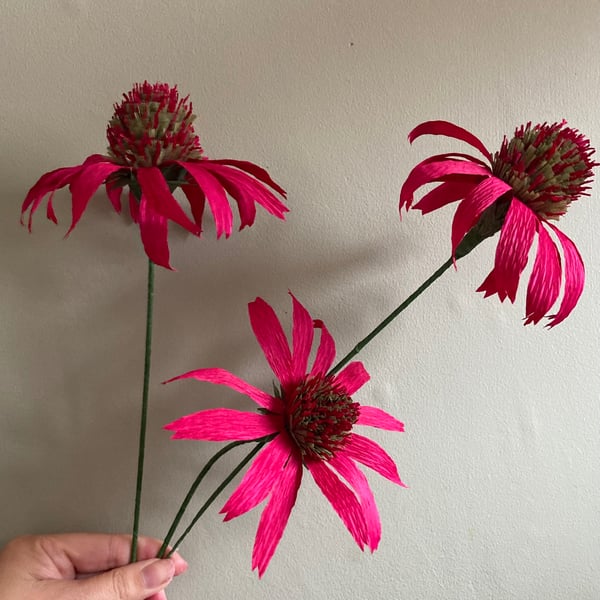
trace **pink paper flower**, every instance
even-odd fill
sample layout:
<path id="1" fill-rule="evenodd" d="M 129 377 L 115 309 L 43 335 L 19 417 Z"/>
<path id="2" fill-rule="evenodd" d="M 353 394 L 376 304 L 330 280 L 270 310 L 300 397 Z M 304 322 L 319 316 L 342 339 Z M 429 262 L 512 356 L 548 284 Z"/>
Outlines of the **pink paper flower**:
<path id="1" fill-rule="evenodd" d="M 192 124 L 195 118 L 188 97 L 180 98 L 176 87 L 161 83 L 151 84 L 145 82 L 135 86 L 114 109 L 114 114 L 107 127 L 108 155 L 92 154 L 80 165 L 62 168 L 44 174 L 30 190 L 22 206 L 22 218 L 29 211 L 28 226 L 30 231 L 33 215 L 48 194 L 47 217 L 57 223 L 52 201 L 54 191 L 68 185 L 72 196 L 72 220 L 67 236 L 78 223 L 94 193 L 103 183 L 110 201 L 117 212 L 121 211 L 121 191 L 126 185 L 129 189 L 128 201 L 132 219 L 139 224 L 142 241 L 147 255 L 156 264 L 169 268 L 168 221 L 173 221 L 191 233 L 201 235 L 203 210 L 207 201 L 214 218 L 217 236 L 232 234 L 233 215 L 227 196 L 231 196 L 237 204 L 242 228 L 254 224 L 257 203 L 281 220 L 288 209 L 272 192 L 269 187 L 285 197 L 285 191 L 275 183 L 264 169 L 250 162 L 230 159 L 210 160 L 205 157 Z M 191 220 L 171 193 L 180 186 L 190 204 Z"/>
<path id="2" fill-rule="evenodd" d="M 484 238 L 500 230 L 494 267 L 477 291 L 484 291 L 485 297 L 496 294 L 503 302 L 507 297 L 514 303 L 521 273 L 525 268 L 533 241 L 537 233 L 537 251 L 527 289 L 525 324 L 537 323 L 546 315 L 549 319 L 548 326 L 553 327 L 565 319 L 574 308 L 583 290 L 585 275 L 583 261 L 574 243 L 552 223 L 565 213 L 569 205 L 587 192 L 593 176 L 592 168 L 599 165 L 591 160 L 594 150 L 587 139 L 577 131 L 566 126 L 566 122 L 533 126 L 529 123 L 516 129 L 514 136 L 510 141 L 505 137 L 500 150 L 492 155 L 478 138 L 464 129 L 446 121 L 430 121 L 417 126 L 409 135 L 410 142 L 425 134 L 448 136 L 468 143 L 481 153 L 487 162 L 467 154 L 451 153 L 433 156 L 420 163 L 412 170 L 402 188 L 400 196 L 400 207 L 411 208 L 414 192 L 423 185 L 434 182 L 442 183 L 424 195 L 414 207 L 425 214 L 452 202 L 460 201 L 453 219 L 451 239 L 453 257 L 466 234 L 476 226 L 485 229 Z M 562 287 L 563 293 L 558 311 L 552 315 L 547 315 L 557 301 Z"/>
<path id="3" fill-rule="evenodd" d="M 255 439 L 271 435 L 275 436 L 257 455 L 246 474 L 221 511 L 227 521 L 247 512 L 268 498 L 268 502 L 261 516 L 253 549 L 252 565 L 262 577 L 281 538 L 297 496 L 305 466 L 308 470 L 361 549 L 367 546 L 373 551 L 377 548 L 381 533 L 380 521 L 373 495 L 366 478 L 356 463 L 369 467 L 396 484 L 402 485 L 394 462 L 382 448 L 370 439 L 354 431 L 355 425 L 376 427 L 393 431 L 404 431 L 403 423 L 378 408 L 358 405 L 351 397 L 370 377 L 360 362 L 352 362 L 337 375 L 327 376 L 335 356 L 335 343 L 322 321 L 313 321 L 307 310 L 293 297 L 293 341 L 289 345 L 279 320 L 271 307 L 260 298 L 249 304 L 249 314 L 252 327 L 266 358 L 281 384 L 274 396 L 258 389 L 225 370 L 216 368 L 195 370 L 170 380 L 189 378 L 225 385 L 249 397 L 259 405 L 259 414 L 227 409 L 206 410 L 181 418 L 165 427 L 175 432 L 172 438 L 217 441 Z M 307 370 L 315 327 L 322 331 L 312 367 Z"/>

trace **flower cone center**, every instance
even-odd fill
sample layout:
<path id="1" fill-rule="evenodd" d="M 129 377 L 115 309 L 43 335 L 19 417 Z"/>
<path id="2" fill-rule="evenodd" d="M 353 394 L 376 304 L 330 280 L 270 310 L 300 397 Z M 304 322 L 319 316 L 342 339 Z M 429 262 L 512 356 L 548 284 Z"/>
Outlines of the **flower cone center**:
<path id="1" fill-rule="evenodd" d="M 333 378 L 308 377 L 295 388 L 292 393 L 284 395 L 287 409 L 286 428 L 300 450 L 303 456 L 328 460 L 344 445 L 345 439 L 350 432 L 359 415 L 359 404 L 352 401 L 351 397 L 335 385 Z"/>

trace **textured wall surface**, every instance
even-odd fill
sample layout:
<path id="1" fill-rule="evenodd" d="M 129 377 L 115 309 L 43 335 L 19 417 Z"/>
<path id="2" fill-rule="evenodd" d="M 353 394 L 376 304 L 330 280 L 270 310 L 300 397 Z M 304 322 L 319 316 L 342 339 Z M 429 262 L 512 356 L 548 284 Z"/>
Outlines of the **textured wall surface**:
<path id="1" fill-rule="evenodd" d="M 42 173 L 105 150 L 105 127 L 114 103 L 136 80 L 169 81 L 192 96 L 202 143 L 209 156 L 248 159 L 263 165 L 288 189 L 291 212 L 285 224 L 261 212 L 254 227 L 217 243 L 210 219 L 201 241 L 171 229 L 172 260 L 178 272 L 157 272 L 149 444 L 142 530 L 160 537 L 191 480 L 217 445 L 170 441 L 162 424 L 209 405 L 250 408 L 250 403 L 227 390 L 192 381 L 164 387 L 160 381 L 196 367 L 221 366 L 268 390 L 273 379 L 248 325 L 246 305 L 259 294 L 289 319 L 288 289 L 329 326 L 341 353 L 347 350 L 449 256 L 452 207 L 423 218 L 417 211 L 398 220 L 398 189 L 412 166 L 429 154 L 457 149 L 459 144 L 433 137 L 409 146 L 406 135 L 419 121 L 442 118 L 471 129 L 493 150 L 522 122 L 566 119 L 600 145 L 600 5 L 598 0 L 421 0 L 247 0 L 193 1 L 0 0 L 1 101 L 0 315 L 0 544 L 18 533 L 75 530 L 128 531 L 131 518 L 143 352 L 146 262 L 136 227 L 98 192 L 76 230 L 64 241 L 71 213 L 68 192 L 56 193 L 57 227 L 38 214 L 31 236 L 18 223 L 21 200 Z M 600 597 L 600 411 L 599 336 L 600 248 L 596 232 L 600 186 L 588 198 L 574 205 L 560 226 L 577 244 L 587 266 L 586 290 L 574 313 L 554 330 L 522 325 L 524 286 L 514 306 L 474 292 L 491 268 L 496 240 L 489 240 L 450 271 L 360 356 L 373 378 L 355 399 L 387 409 L 407 424 L 405 434 L 374 434 L 396 460 L 408 490 L 369 475 L 381 512 L 384 539 L 375 555 L 362 554 L 308 476 L 276 555 L 262 581 L 249 568 L 259 509 L 224 525 L 214 507 L 180 549 L 193 568 L 170 588 L 169 598 L 481 600 L 485 599 L 596 600 Z M 215 486 L 239 458 L 233 455 L 215 469 L 208 483 Z"/>

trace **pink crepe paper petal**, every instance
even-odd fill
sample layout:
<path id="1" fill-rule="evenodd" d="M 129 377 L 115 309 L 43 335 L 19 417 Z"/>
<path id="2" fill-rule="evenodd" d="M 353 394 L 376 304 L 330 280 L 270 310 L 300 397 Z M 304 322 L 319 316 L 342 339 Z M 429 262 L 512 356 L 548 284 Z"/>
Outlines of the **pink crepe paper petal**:
<path id="1" fill-rule="evenodd" d="M 190 208 L 194 219 L 201 233 L 202 230 L 203 215 L 206 199 L 205 195 L 199 187 L 195 185 L 182 185 L 181 188 L 187 199 L 190 205 Z"/>
<path id="2" fill-rule="evenodd" d="M 108 176 L 116 171 L 120 170 L 122 167 L 109 162 L 102 162 L 90 160 L 83 165 L 78 175 L 72 179 L 69 188 L 72 195 L 72 223 L 66 235 L 68 236 L 77 224 L 84 212 L 91 198 Z"/>
<path id="3" fill-rule="evenodd" d="M 121 203 L 121 199 L 122 187 L 108 180 L 105 185 L 106 192 L 109 199 L 113 207 L 117 213 L 121 213 L 122 207 Z"/>
<path id="4" fill-rule="evenodd" d="M 450 122 L 441 120 L 434 120 L 422 123 L 413 129 L 409 134 L 408 138 L 411 143 L 420 136 L 425 135 L 441 135 L 461 140 L 469 144 L 478 150 L 489 160 L 491 160 L 491 155 L 481 140 L 473 134 L 465 129 Z"/>
<path id="5" fill-rule="evenodd" d="M 168 222 L 167 218 L 156 212 L 150 204 L 146 197 L 143 194 L 139 204 L 138 217 L 141 237 L 145 251 L 150 260 L 156 264 L 165 268 L 173 270 L 169 262 L 170 253 L 168 243 Z"/>
<path id="6" fill-rule="evenodd" d="M 180 418 L 168 424 L 163 428 L 175 432 L 171 439 L 185 439 L 215 441 L 242 440 L 254 440 L 277 432 L 279 428 L 274 418 L 266 415 L 244 412 L 231 409 L 219 408 L 221 409 L 210 409 L 191 414 Z"/>
<path id="7" fill-rule="evenodd" d="M 560 257 L 557 248 L 541 223 L 538 228 L 538 244 L 536 257 L 528 285 L 526 299 L 526 317 L 525 324 L 538 323 L 548 312 L 558 298 L 562 276 Z"/>
<path id="8" fill-rule="evenodd" d="M 313 342 L 314 332 L 312 318 L 304 306 L 297 300 L 293 294 L 291 294 L 293 305 L 293 328 L 292 332 L 293 342 L 293 349 L 291 375 L 293 379 L 298 381 L 305 376 L 307 369 L 308 361 Z"/>
<path id="9" fill-rule="evenodd" d="M 482 181 L 470 191 L 458 206 L 453 219 L 451 236 L 452 246 L 452 256 L 454 256 L 457 248 L 464 237 L 468 232 L 479 220 L 483 212 L 505 193 L 511 191 L 511 187 L 501 180 L 494 177 L 488 177 Z"/>
<path id="10" fill-rule="evenodd" d="M 128 198 L 129 202 L 130 214 L 132 219 L 134 223 L 139 223 L 139 205 L 137 200 L 133 192 L 129 190 Z"/>
<path id="11" fill-rule="evenodd" d="M 328 500 L 362 551 L 367 540 L 367 528 L 363 510 L 353 491 L 341 481 L 335 473 L 323 461 L 307 461 L 306 465 L 311 473 L 317 485 Z"/>
<path id="12" fill-rule="evenodd" d="M 335 358 L 336 349 L 334 340 L 324 324 L 321 320 L 314 320 L 314 327 L 321 330 L 321 337 L 314 363 L 310 373 L 311 376 L 325 376 L 331 367 Z"/>
<path id="13" fill-rule="evenodd" d="M 224 505 L 220 512 L 225 514 L 224 520 L 227 521 L 237 517 L 251 510 L 266 499 L 281 476 L 281 472 L 290 458 L 290 445 L 286 438 L 280 435 L 273 440 L 264 448 L 259 453 L 254 460 L 238 486 Z"/>
<path id="14" fill-rule="evenodd" d="M 143 195 L 154 212 L 176 223 L 191 233 L 197 235 L 199 234 L 199 227 L 189 219 L 177 201 L 173 196 L 163 175 L 157 167 L 138 168 L 136 175 L 139 184 Z"/>
<path id="15" fill-rule="evenodd" d="M 393 416 L 382 410 L 376 407 L 371 406 L 361 405 L 359 411 L 359 415 L 356 425 L 370 426 L 385 430 L 403 432 L 404 430 L 404 424 Z"/>
<path id="16" fill-rule="evenodd" d="M 469 181 L 462 181 L 448 181 L 441 184 L 425 195 L 412 207 L 415 209 L 420 210 L 424 215 L 438 209 L 448 204 L 459 200 L 465 197 L 477 184 L 477 182 Z"/>
<path id="17" fill-rule="evenodd" d="M 340 373 L 335 376 L 336 384 L 342 388 L 348 395 L 352 395 L 370 379 L 370 375 L 366 370 L 361 362 L 356 361 L 348 364 Z"/>
<path id="18" fill-rule="evenodd" d="M 405 207 L 409 209 L 412 203 L 414 192 L 423 185 L 436 181 L 443 181 L 449 178 L 452 180 L 458 180 L 462 177 L 467 176 L 474 176 L 489 177 L 490 170 L 480 165 L 465 161 L 455 160 L 445 160 L 437 162 L 432 162 L 424 161 L 415 166 L 412 170 L 401 188 L 400 197 L 400 208 Z"/>
<path id="19" fill-rule="evenodd" d="M 527 263 L 528 256 L 539 221 L 534 212 L 515 197 L 511 202 L 508 212 L 503 223 L 495 256 L 494 273 L 497 294 L 502 302 L 507 296 L 514 304 L 520 277 Z"/>
<path id="20" fill-rule="evenodd" d="M 56 224 L 58 223 L 56 215 L 53 206 L 53 200 L 54 192 L 52 192 L 49 197 L 47 204 L 46 214 L 47 218 Z"/>
<path id="21" fill-rule="evenodd" d="M 368 438 L 352 432 L 346 439 L 346 443 L 340 452 L 374 470 L 382 476 L 399 485 L 405 487 L 400 478 L 395 464 L 391 457 L 376 443 Z"/>
<path id="22" fill-rule="evenodd" d="M 273 491 L 270 499 L 261 516 L 258 527 L 252 554 L 252 569 L 258 569 L 259 578 L 263 575 L 283 534 L 297 497 L 298 490 L 301 484 L 302 472 L 302 466 L 300 462 L 295 460 L 290 460 L 282 471 L 279 479 L 273 487 Z"/>
<path id="23" fill-rule="evenodd" d="M 229 372 L 224 369 L 218 368 L 205 368 L 191 371 L 170 379 L 162 383 L 167 384 L 178 380 L 190 378 L 219 385 L 224 385 L 235 391 L 248 396 L 260 406 L 268 410 L 276 412 L 282 409 L 281 401 L 278 399 L 255 387 Z"/>
<path id="24" fill-rule="evenodd" d="M 562 246 L 564 259 L 564 268 L 565 282 L 562 301 L 558 312 L 550 317 L 548 327 L 554 327 L 564 320 L 572 311 L 576 305 L 583 291 L 585 279 L 585 267 L 581 256 L 572 240 L 553 225 L 549 224 L 557 236 Z"/>
<path id="25" fill-rule="evenodd" d="M 210 160 L 214 164 L 218 164 L 234 166 L 235 167 L 250 174 L 257 179 L 268 185 L 284 197 L 286 197 L 286 193 L 284 189 L 279 186 L 270 176 L 266 170 L 259 166 L 251 162 L 239 160 L 227 159 Z"/>
<path id="26" fill-rule="evenodd" d="M 292 358 L 286 337 L 279 320 L 271 307 L 262 298 L 258 298 L 249 304 L 248 309 L 252 328 L 268 363 L 283 386 L 290 382 Z"/>
<path id="27" fill-rule="evenodd" d="M 220 238 L 224 232 L 227 238 L 232 233 L 233 215 L 227 196 L 220 182 L 210 173 L 206 169 L 204 165 L 204 160 L 196 163 L 190 162 L 178 162 L 184 168 L 202 191 L 207 200 L 214 219 L 217 238 Z"/>
<path id="28" fill-rule="evenodd" d="M 372 552 L 377 549 L 381 538 L 381 523 L 377 507 L 374 496 L 367 479 L 363 473 L 357 468 L 354 462 L 342 454 L 338 454 L 329 460 L 329 464 L 346 480 L 355 492 L 358 497 L 363 510 L 363 514 L 366 526 L 366 531 L 367 535 L 365 541 Z"/>

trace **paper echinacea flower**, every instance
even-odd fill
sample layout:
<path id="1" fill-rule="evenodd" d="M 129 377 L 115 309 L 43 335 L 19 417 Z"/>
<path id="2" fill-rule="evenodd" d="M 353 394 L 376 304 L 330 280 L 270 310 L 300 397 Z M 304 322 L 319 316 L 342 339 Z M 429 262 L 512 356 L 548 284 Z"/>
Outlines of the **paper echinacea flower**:
<path id="1" fill-rule="evenodd" d="M 565 214 L 570 204 L 586 193 L 593 176 L 592 168 L 599 164 L 592 161 L 593 149 L 587 139 L 577 131 L 566 126 L 566 122 L 536 125 L 527 124 L 516 129 L 514 136 L 510 141 L 505 137 L 499 151 L 492 155 L 480 140 L 467 130 L 445 121 L 431 121 L 420 124 L 408 135 L 411 142 L 423 135 L 444 135 L 468 143 L 481 153 L 487 162 L 467 154 L 450 153 L 433 156 L 421 162 L 410 173 L 401 190 L 399 207 L 411 208 L 414 192 L 423 185 L 435 182 L 442 182 L 422 197 L 413 207 L 424 214 L 459 200 L 452 224 L 451 241 L 453 257 L 466 234 L 487 216 L 494 222 L 488 235 L 500 230 L 500 237 L 496 250 L 494 267 L 477 291 L 484 291 L 485 297 L 496 294 L 503 302 L 507 297 L 514 303 L 521 274 L 525 268 L 537 232 L 537 250 L 526 294 L 525 324 L 537 323 L 547 315 L 549 319 L 548 326 L 555 326 L 566 318 L 576 305 L 583 290 L 585 275 L 583 261 L 574 243 L 552 223 Z M 562 298 L 556 314 L 548 315 L 560 296 L 562 288 Z"/>
<path id="2" fill-rule="evenodd" d="M 259 407 L 259 413 L 244 412 L 225 408 L 204 410 L 181 418 L 165 427 L 174 432 L 172 438 L 215 441 L 250 440 L 272 435 L 273 439 L 262 449 L 221 511 L 227 521 L 247 512 L 268 498 L 260 519 L 253 549 L 252 565 L 262 577 L 282 536 L 297 496 L 305 466 L 360 548 L 377 549 L 381 534 L 381 524 L 372 491 L 365 476 L 355 463 L 367 466 L 396 484 L 402 485 L 394 461 L 377 443 L 354 431 L 354 426 L 369 426 L 400 432 L 404 430 L 402 423 L 379 408 L 359 405 L 351 397 L 370 377 L 360 362 L 351 362 L 337 375 L 327 375 L 335 356 L 335 344 L 324 323 L 313 320 L 307 310 L 293 297 L 293 327 L 291 348 L 274 310 L 260 298 L 249 304 L 250 321 L 256 337 L 268 362 L 279 381 L 281 388 L 272 396 L 224 370 L 216 368 L 195 370 L 170 380 L 189 378 L 224 385 L 251 398 Z M 308 370 L 309 357 L 313 345 L 314 329 L 321 329 L 320 340 L 312 367 Z"/>
<path id="3" fill-rule="evenodd" d="M 32 216 L 48 194 L 47 217 L 57 223 L 52 201 L 54 192 L 68 184 L 72 199 L 72 220 L 67 236 L 78 223 L 94 193 L 103 183 L 114 209 L 120 213 L 122 187 L 129 186 L 129 207 L 133 221 L 139 224 L 142 241 L 147 255 L 156 264 L 169 268 L 168 221 L 173 221 L 191 233 L 200 236 L 204 209 L 206 201 L 214 217 L 217 238 L 232 233 L 233 215 L 227 196 L 231 196 L 237 204 L 242 228 L 254 224 L 257 203 L 276 217 L 283 219 L 288 209 L 269 188 L 285 197 L 285 192 L 261 167 L 250 162 L 230 159 L 212 160 L 205 157 L 192 124 L 195 118 L 188 97 L 180 98 L 177 88 L 163 83 L 150 84 L 144 81 L 125 94 L 121 103 L 114 106 L 114 114 L 107 127 L 108 155 L 92 154 L 80 165 L 56 169 L 43 175 L 31 189 L 24 200 L 21 221 L 29 210 L 28 226 L 31 231 Z M 171 193 L 180 186 L 190 205 L 192 220 L 188 216 Z"/>

